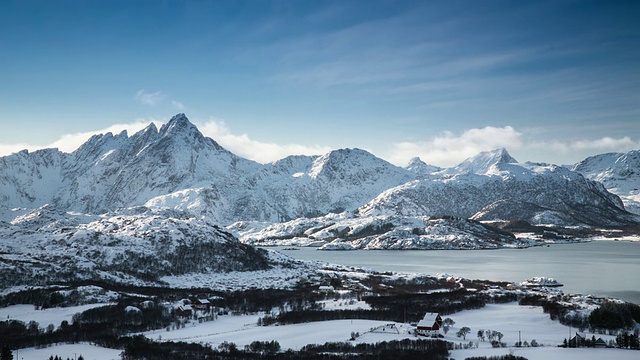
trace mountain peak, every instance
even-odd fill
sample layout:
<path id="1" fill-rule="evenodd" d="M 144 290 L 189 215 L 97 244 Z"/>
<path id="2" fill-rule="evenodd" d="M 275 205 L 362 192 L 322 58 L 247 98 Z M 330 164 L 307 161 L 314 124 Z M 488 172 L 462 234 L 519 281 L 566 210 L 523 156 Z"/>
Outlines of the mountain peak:
<path id="1" fill-rule="evenodd" d="M 490 151 L 488 152 L 492 154 L 498 159 L 497 163 L 518 163 L 518 161 L 509 154 L 505 147 L 497 149 Z"/>
<path id="2" fill-rule="evenodd" d="M 418 157 L 413 157 L 409 162 L 409 164 L 404 168 L 416 174 L 421 175 L 427 175 L 437 171 L 442 170 L 439 167 L 427 164 Z"/>
<path id="3" fill-rule="evenodd" d="M 414 165 L 420 165 L 425 164 L 426 166 L 426 163 L 419 158 L 421 157 L 412 157 L 409 162 L 408 167 Z"/>
<path id="4" fill-rule="evenodd" d="M 169 122 L 165 124 L 161 127 L 160 132 L 163 135 L 185 132 L 189 133 L 194 132 L 200 133 L 199 131 L 193 123 L 191 123 L 184 113 L 179 113 L 171 118 Z"/>
<path id="5" fill-rule="evenodd" d="M 467 159 L 452 169 L 454 173 L 461 174 L 467 173 L 484 174 L 494 165 L 499 164 L 513 164 L 519 162 L 511 156 L 505 148 L 499 148 L 493 150 L 480 152 L 478 155 Z"/>

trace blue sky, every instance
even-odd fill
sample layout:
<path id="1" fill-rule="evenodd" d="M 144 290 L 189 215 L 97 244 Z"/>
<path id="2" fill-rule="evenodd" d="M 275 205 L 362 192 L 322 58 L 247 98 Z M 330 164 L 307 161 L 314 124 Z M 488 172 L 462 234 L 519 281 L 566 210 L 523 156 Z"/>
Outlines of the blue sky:
<path id="1" fill-rule="evenodd" d="M 481 151 L 505 146 L 517 160 L 573 163 L 593 154 L 640 149 L 640 1 L 326 1 L 63 1 L 1 0 L 0 23 L 0 156 L 19 150 L 54 146 L 70 152 L 94 132 L 138 130 L 149 122 L 163 123 L 182 111 L 205 133 L 239 155 L 266 163 L 293 153 L 313 154 L 344 147 L 360 147 L 401 166 L 415 155 L 430 163 L 447 167 Z"/>

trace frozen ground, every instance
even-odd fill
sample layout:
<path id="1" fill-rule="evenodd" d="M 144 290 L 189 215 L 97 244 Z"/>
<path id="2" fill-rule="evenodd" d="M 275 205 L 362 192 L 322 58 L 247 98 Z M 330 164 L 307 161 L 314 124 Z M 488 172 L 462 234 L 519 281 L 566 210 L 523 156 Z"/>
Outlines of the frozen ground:
<path id="1" fill-rule="evenodd" d="M 101 304 L 91 304 L 71 307 L 59 308 L 50 308 L 42 310 L 36 310 L 34 305 L 14 305 L 2 308 L 0 308 L 0 320 L 18 320 L 27 323 L 34 321 L 38 322 L 40 328 L 46 328 L 49 324 L 53 324 L 57 329 L 63 320 L 65 320 L 72 324 L 72 318 L 76 313 L 80 313 L 92 308 L 108 305 L 103 303 Z"/>
<path id="2" fill-rule="evenodd" d="M 101 347 L 88 344 L 62 344 L 60 345 L 56 345 L 42 349 L 28 348 L 17 351 L 13 351 L 14 360 L 43 360 L 48 359 L 52 356 L 58 356 L 64 359 L 77 359 L 81 354 L 85 360 L 121 360 L 120 356 L 121 350 L 111 349 Z"/>
<path id="3" fill-rule="evenodd" d="M 445 340 L 460 343 L 473 342 L 478 348 L 453 352 L 453 358 L 463 358 L 473 356 L 507 354 L 511 351 L 531 359 L 574 359 L 598 359 L 607 358 L 636 359 L 640 357 L 640 352 L 611 349 L 567 349 L 557 348 L 570 333 L 570 328 L 549 319 L 548 314 L 544 314 L 541 307 L 519 306 L 516 302 L 507 304 L 490 304 L 482 309 L 465 311 L 450 315 L 455 324 L 445 336 Z M 225 341 L 232 342 L 241 347 L 257 340 L 262 341 L 277 340 L 283 349 L 298 349 L 307 344 L 349 340 L 351 332 L 359 332 L 360 336 L 355 342 L 371 343 L 415 337 L 408 332 L 408 325 L 388 322 L 364 320 L 339 320 L 279 326 L 259 327 L 255 324 L 260 315 L 234 316 L 229 315 L 207 323 L 187 325 L 184 329 L 169 331 L 161 330 L 144 333 L 147 337 L 156 340 L 196 342 L 216 346 Z M 502 341 L 510 347 L 499 349 L 492 349 L 488 341 L 482 342 L 475 336 L 480 329 L 498 331 L 504 334 Z M 517 349 L 513 347 L 518 338 L 519 331 L 523 341 L 531 342 L 534 338 L 542 347 Z M 471 332 L 464 341 L 455 335 L 458 329 L 464 326 L 471 328 Z M 596 338 L 601 337 L 608 342 L 613 337 L 596 334 Z M 362 302 L 348 305 L 353 308 L 360 306 L 364 307 Z M 339 307 L 338 304 L 327 303 L 327 307 Z M 587 332 L 588 338 L 593 335 Z"/>
<path id="4" fill-rule="evenodd" d="M 503 304 L 490 304 L 481 309 L 464 311 L 447 316 L 456 322 L 445 336 L 445 340 L 460 343 L 472 343 L 478 348 L 452 351 L 452 358 L 459 359 L 474 356 L 489 356 L 513 353 L 532 360 L 553 359 L 638 359 L 640 355 L 638 351 L 612 349 L 564 349 L 556 346 L 570 336 L 570 329 L 549 318 L 540 307 L 519 306 L 515 303 Z M 212 322 L 187 324 L 183 329 L 167 331 L 163 329 L 144 333 L 149 339 L 164 341 L 182 341 L 206 344 L 216 347 L 223 342 L 233 342 L 241 348 L 255 341 L 266 341 L 277 340 L 283 349 L 299 349 L 308 343 L 318 343 L 348 341 L 353 331 L 361 334 L 354 343 L 367 343 L 414 338 L 409 331 L 411 327 L 404 324 L 380 321 L 362 320 L 340 320 L 278 326 L 259 327 L 256 322 L 261 315 L 225 315 Z M 23 349 L 13 354 L 15 359 L 25 360 L 46 359 L 53 354 L 72 359 L 81 354 L 86 359 L 106 360 L 119 358 L 120 350 L 106 349 L 86 344 L 52 346 L 44 349 Z M 99 306 L 95 304 L 64 309 L 34 310 L 32 306 L 20 305 L 2 309 L 0 313 L 24 321 L 36 320 L 41 325 L 51 323 L 59 324 L 63 320 L 70 320 L 72 315 L 84 308 Z M 482 342 L 476 336 L 478 330 L 500 331 L 504 336 L 502 340 L 508 347 L 494 350 L 488 341 Z M 368 307 L 364 302 L 334 301 L 325 301 L 325 309 Z M 513 348 L 514 343 L 518 340 L 518 331 L 523 341 L 529 342 L 534 339 L 543 346 L 535 348 Z M 456 332 L 464 325 L 472 329 L 465 340 L 455 337 Z M 607 342 L 614 337 L 595 334 L 596 338 L 601 337 Z M 585 334 L 590 338 L 592 334 Z"/>
<path id="5" fill-rule="evenodd" d="M 482 356 L 494 356 L 510 354 L 527 358 L 529 360 L 600 360 L 605 359 L 628 360 L 636 360 L 640 358 L 640 352 L 636 350 L 606 349 L 571 349 L 552 347 L 543 347 L 539 348 L 522 348 L 518 349 L 514 348 L 457 350 L 451 352 L 451 358 L 461 360 L 469 357 Z"/>

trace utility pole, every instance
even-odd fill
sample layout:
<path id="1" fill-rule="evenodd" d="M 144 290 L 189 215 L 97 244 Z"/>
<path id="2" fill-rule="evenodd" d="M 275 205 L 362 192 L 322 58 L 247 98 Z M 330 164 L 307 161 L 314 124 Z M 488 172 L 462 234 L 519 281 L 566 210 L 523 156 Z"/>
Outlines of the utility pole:
<path id="1" fill-rule="evenodd" d="M 518 344 L 519 348 L 522 344 L 521 339 L 521 331 L 518 331 L 519 335 L 519 339 L 518 343 L 519 345 Z"/>

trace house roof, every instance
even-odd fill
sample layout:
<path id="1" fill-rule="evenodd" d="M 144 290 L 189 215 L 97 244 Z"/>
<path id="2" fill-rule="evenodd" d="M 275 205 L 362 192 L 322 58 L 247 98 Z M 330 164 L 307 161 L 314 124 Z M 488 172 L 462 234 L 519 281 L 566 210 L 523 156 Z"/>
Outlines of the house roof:
<path id="1" fill-rule="evenodd" d="M 210 301 L 206 299 L 198 299 L 196 302 L 200 304 L 210 304 Z"/>
<path id="2" fill-rule="evenodd" d="M 597 344 L 606 345 L 607 345 L 607 342 L 602 339 L 603 338 L 598 338 L 595 343 Z"/>
<path id="3" fill-rule="evenodd" d="M 422 327 L 431 327 L 436 323 L 437 317 L 440 315 L 437 313 L 426 313 L 423 319 L 419 322 L 417 326 Z"/>
<path id="4" fill-rule="evenodd" d="M 439 313 L 426 313 L 423 318 L 424 321 L 429 321 L 434 322 L 436 321 L 438 316 L 439 316 Z"/>

